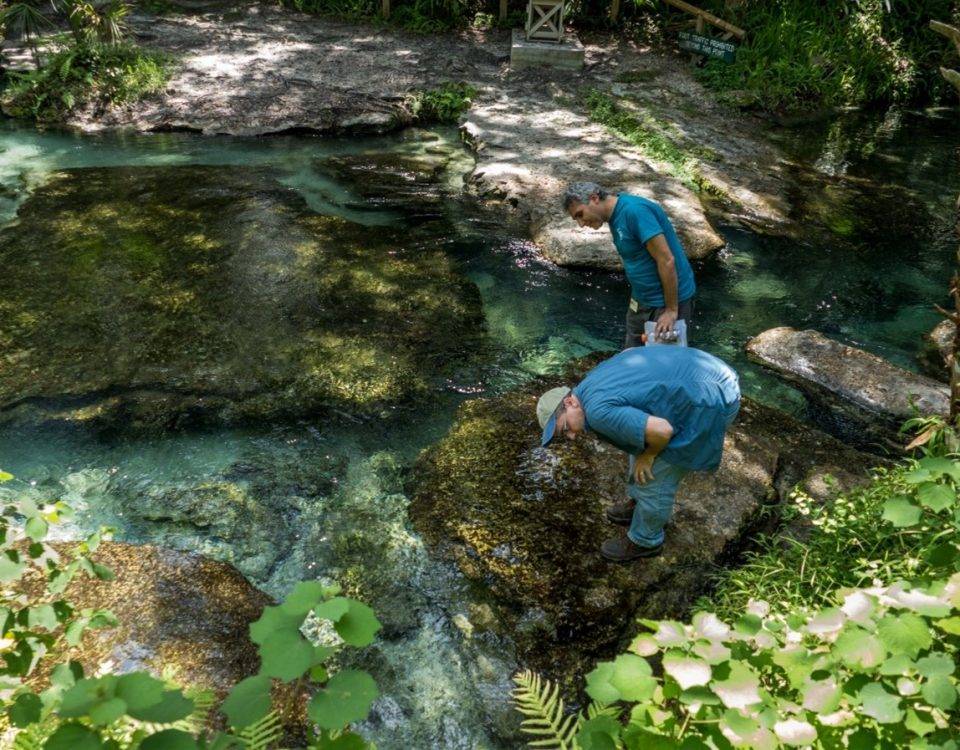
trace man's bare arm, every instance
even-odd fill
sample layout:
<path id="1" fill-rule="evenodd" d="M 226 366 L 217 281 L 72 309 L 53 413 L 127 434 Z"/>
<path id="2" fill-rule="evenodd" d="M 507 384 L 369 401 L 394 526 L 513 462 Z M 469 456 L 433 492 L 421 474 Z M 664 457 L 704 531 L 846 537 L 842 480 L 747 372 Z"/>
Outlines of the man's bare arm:
<path id="1" fill-rule="evenodd" d="M 655 332 L 657 336 L 672 331 L 678 315 L 678 279 L 673 254 L 663 234 L 659 234 L 647 241 L 646 248 L 655 261 L 663 290 L 665 311 L 658 318 Z"/>
<path id="2" fill-rule="evenodd" d="M 645 450 L 636 457 L 634 469 L 635 480 L 639 485 L 653 478 L 652 466 L 657 456 L 668 444 L 674 433 L 672 425 L 665 419 L 649 415 L 645 430 Z"/>

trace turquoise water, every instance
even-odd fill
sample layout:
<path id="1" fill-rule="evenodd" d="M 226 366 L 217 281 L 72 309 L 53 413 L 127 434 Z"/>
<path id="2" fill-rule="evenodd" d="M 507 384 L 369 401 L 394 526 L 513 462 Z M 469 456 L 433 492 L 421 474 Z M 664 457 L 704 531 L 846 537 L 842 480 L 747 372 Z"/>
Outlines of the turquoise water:
<path id="1" fill-rule="evenodd" d="M 228 429 L 107 443 L 81 430 L 9 430 L 0 437 L 0 466 L 40 493 L 65 497 L 80 509 L 80 526 L 114 525 L 118 537 L 199 551 L 233 562 L 255 583 L 278 597 L 305 575 L 353 582 L 385 621 L 384 637 L 360 661 L 378 675 L 384 695 L 363 730 L 383 748 L 471 748 L 515 746 L 509 735 L 513 719 L 505 700 L 514 669 L 509 646 L 488 636 L 467 636 L 457 624 L 470 615 L 471 595 L 453 568 L 433 560 L 407 525 L 403 475 L 419 451 L 445 434 L 461 401 L 499 392 L 540 373 L 557 371 L 572 357 L 619 345 L 627 290 L 619 274 L 569 272 L 545 262 L 496 215 L 450 202 L 436 219 L 430 242 L 440 242 L 481 292 L 490 346 L 481 363 L 440 384 L 427 404 L 400 423 L 297 424 L 242 430 Z M 875 352 L 911 369 L 922 335 L 939 320 L 932 304 L 944 302 L 955 242 L 951 235 L 954 197 L 959 190 L 956 144 L 948 136 L 956 115 L 914 114 L 893 119 L 859 118 L 782 134 L 783 147 L 803 166 L 810 189 L 795 198 L 810 217 L 810 233 L 799 241 L 765 238 L 732 227 L 721 228 L 729 245 L 718 257 L 698 267 L 698 320 L 692 332 L 695 343 L 729 360 L 740 370 L 745 392 L 802 416 L 804 403 L 794 391 L 745 361 L 741 348 L 748 337 L 776 324 L 812 327 Z M 8 126 L 0 130 L 0 221 L 11 221 L 24 198 L 55 169 L 91 166 L 141 166 L 178 164 L 249 165 L 273 171 L 278 180 L 300 192 L 314 212 L 342 215 L 371 229 L 411 221 L 407 212 L 362 199 L 351 184 L 333 180 L 323 166 L 330 157 L 388 152 L 419 154 L 433 148 L 457 148 L 455 131 L 411 131 L 397 137 L 347 141 L 294 137 L 262 139 L 204 138 L 185 134 L 88 136 L 37 132 Z M 196 495 L 210 486 L 235 488 L 253 503 L 250 517 L 198 526 L 191 510 L 175 512 L 176 498 Z M 442 178 L 456 189 L 472 160 L 459 150 Z"/>

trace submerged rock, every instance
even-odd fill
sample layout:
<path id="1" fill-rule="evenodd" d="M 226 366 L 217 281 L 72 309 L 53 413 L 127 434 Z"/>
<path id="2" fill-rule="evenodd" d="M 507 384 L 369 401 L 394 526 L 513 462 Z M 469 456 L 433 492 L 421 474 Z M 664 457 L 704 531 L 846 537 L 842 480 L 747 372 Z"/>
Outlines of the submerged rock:
<path id="1" fill-rule="evenodd" d="M 548 450 L 539 449 L 534 407 L 539 393 L 556 382 L 539 381 L 500 397 L 466 402 L 447 436 L 422 454 L 413 472 L 411 515 L 415 526 L 440 553 L 455 561 L 462 573 L 486 594 L 497 613 L 483 623 L 514 639 L 522 662 L 558 677 L 570 677 L 583 668 L 588 658 L 614 646 L 639 615 L 651 617 L 677 616 L 703 589 L 709 570 L 736 546 L 757 521 L 763 506 L 783 501 L 798 482 L 819 497 L 826 495 L 833 476 L 842 484 L 864 480 L 875 459 L 851 449 L 777 411 L 747 400 L 726 440 L 723 464 L 716 474 L 693 474 L 682 484 L 674 519 L 669 528 L 663 557 L 620 567 L 606 562 L 597 553 L 602 540 L 620 530 L 604 521 L 604 507 L 625 498 L 625 454 L 589 438 Z"/>
<path id="2" fill-rule="evenodd" d="M 923 370 L 932 377 L 943 382 L 949 382 L 950 376 L 950 368 L 953 361 L 954 343 L 956 331 L 955 325 L 949 320 L 943 320 L 923 337 L 923 345 L 918 357 L 919 362 Z"/>
<path id="3" fill-rule="evenodd" d="M 236 423 L 320 413 L 376 414 L 424 395 L 461 355 L 476 348 L 483 321 L 477 288 L 456 274 L 442 251 L 416 241 L 409 230 L 361 227 L 339 218 L 311 214 L 297 193 L 278 184 L 266 170 L 198 166 L 73 170 L 57 173 L 20 208 L 17 222 L 0 233 L 0 257 L 6 270 L 0 279 L 0 328 L 5 360 L 0 371 L 0 410 L 7 419 L 88 421 L 99 426 L 156 429 L 203 422 Z"/>
<path id="4" fill-rule="evenodd" d="M 88 631 L 78 648 L 69 651 L 69 658 L 79 659 L 88 675 L 107 668 L 120 673 L 146 669 L 157 674 L 172 673 L 179 685 L 211 688 L 222 696 L 234 683 L 258 671 L 259 661 L 255 645 L 249 640 L 249 624 L 259 618 L 263 608 L 273 601 L 252 586 L 232 566 L 194 555 L 148 545 L 104 542 L 93 557 L 117 575 L 110 583 L 78 575 L 66 590 L 65 598 L 77 608 L 109 608 L 120 622 L 116 628 Z M 35 576 L 24 581 L 27 594 L 38 595 L 41 583 Z"/>
<path id="5" fill-rule="evenodd" d="M 830 339 L 813 330 L 800 331 L 786 326 L 765 331 L 747 342 L 747 354 L 751 359 L 771 369 L 798 386 L 807 397 L 815 417 L 827 429 L 843 439 L 864 447 L 901 446 L 904 439 L 897 433 L 904 421 L 917 415 L 946 415 L 949 410 L 949 388 L 924 376 L 904 370 L 874 355 Z"/>

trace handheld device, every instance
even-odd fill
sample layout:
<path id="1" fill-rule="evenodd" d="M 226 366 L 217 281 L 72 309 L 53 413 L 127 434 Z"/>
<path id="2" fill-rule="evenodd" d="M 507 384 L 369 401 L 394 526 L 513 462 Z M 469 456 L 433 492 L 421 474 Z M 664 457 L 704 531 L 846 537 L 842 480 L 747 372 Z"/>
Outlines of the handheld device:
<path id="1" fill-rule="evenodd" d="M 647 321 L 644 325 L 644 330 L 646 337 L 645 346 L 658 345 L 664 345 L 687 346 L 687 329 L 685 320 L 679 319 L 675 324 L 672 332 L 665 334 L 661 337 L 657 337 L 654 333 L 656 326 L 656 321 Z"/>

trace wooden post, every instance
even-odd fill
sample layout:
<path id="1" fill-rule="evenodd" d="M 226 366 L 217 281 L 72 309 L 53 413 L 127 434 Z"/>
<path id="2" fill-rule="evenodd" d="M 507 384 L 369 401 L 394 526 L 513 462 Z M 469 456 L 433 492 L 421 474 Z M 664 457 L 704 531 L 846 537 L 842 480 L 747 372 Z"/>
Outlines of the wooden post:
<path id="1" fill-rule="evenodd" d="M 698 35 L 702 35 L 705 29 L 705 25 L 703 17 L 697 14 L 695 24 L 695 31 Z M 690 58 L 690 63 L 695 65 L 698 61 L 698 55 L 695 53 L 691 53 Z"/>
<path id="2" fill-rule="evenodd" d="M 620 6 L 620 0 L 612 0 L 612 4 L 610 10 L 610 19 L 612 22 L 616 22 L 618 18 Z"/>
<path id="3" fill-rule="evenodd" d="M 499 19 L 501 22 L 506 20 L 507 16 L 508 8 L 508 0 L 500 0 L 499 7 Z"/>
<path id="4" fill-rule="evenodd" d="M 390 15 L 390 0 L 381 0 L 382 4 L 382 15 L 384 19 L 389 19 Z"/>

